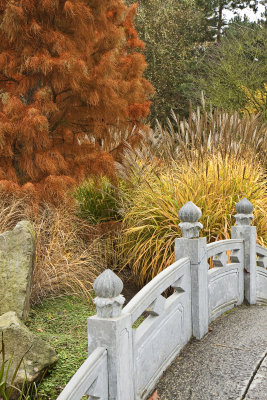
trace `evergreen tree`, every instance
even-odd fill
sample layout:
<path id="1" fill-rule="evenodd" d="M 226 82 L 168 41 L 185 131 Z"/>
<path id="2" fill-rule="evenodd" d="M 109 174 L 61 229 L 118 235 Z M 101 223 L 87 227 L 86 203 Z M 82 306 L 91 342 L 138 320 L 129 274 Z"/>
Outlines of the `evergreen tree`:
<path id="1" fill-rule="evenodd" d="M 267 61 L 267 31 L 266 26 L 263 22 L 259 23 L 253 23 L 236 19 L 229 26 L 225 31 L 220 44 L 213 43 L 206 51 L 199 69 L 199 74 L 195 79 L 195 86 L 198 92 L 204 91 L 207 102 L 215 106 L 227 109 L 239 110 L 252 112 L 254 103 L 254 112 L 261 112 L 266 119 L 266 95 L 267 73 L 266 65 Z"/>
<path id="2" fill-rule="evenodd" d="M 41 196 L 50 196 L 70 185 L 92 174 L 115 174 L 112 156 L 101 151 L 101 143 L 110 139 L 110 127 L 125 129 L 141 123 L 148 113 L 150 104 L 148 99 L 153 87 L 142 77 L 146 66 L 144 56 L 135 49 L 144 47 L 139 39 L 132 23 L 137 7 L 127 7 L 122 0 L 0 0 L 0 156 L 0 186 L 13 190 L 18 189 L 37 193 Z"/>
<path id="3" fill-rule="evenodd" d="M 171 109 L 183 116 L 188 113 L 190 95 L 194 89 L 192 86 L 191 72 L 195 69 L 197 47 L 206 39 L 206 24 L 204 16 L 197 8 L 195 4 L 195 0 L 140 0 L 139 3 L 137 16 L 135 22 L 140 37 L 145 43 L 145 54 L 148 65 L 145 75 L 155 88 L 155 93 L 150 115 L 152 124 L 157 117 L 164 124 L 167 118 L 170 114 Z M 127 0 L 130 2 L 135 0 Z"/>
<path id="4" fill-rule="evenodd" d="M 229 10 L 234 12 L 240 10 L 244 9 L 248 7 L 255 12 L 257 11 L 260 0 L 196 0 L 197 4 L 206 16 L 207 25 L 210 27 L 210 36 L 216 37 L 217 41 L 221 41 L 222 30 L 226 23 L 223 17 L 224 10 Z"/>

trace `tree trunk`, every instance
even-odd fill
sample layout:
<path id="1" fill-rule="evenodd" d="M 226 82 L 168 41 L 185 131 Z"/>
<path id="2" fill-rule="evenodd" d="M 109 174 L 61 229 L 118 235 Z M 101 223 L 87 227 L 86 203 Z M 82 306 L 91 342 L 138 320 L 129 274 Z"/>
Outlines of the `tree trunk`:
<path id="1" fill-rule="evenodd" d="M 223 2 L 220 2 L 219 7 L 218 14 L 218 18 L 217 35 L 217 42 L 220 42 L 221 40 L 221 36 L 222 32 L 221 31 L 223 23 Z"/>

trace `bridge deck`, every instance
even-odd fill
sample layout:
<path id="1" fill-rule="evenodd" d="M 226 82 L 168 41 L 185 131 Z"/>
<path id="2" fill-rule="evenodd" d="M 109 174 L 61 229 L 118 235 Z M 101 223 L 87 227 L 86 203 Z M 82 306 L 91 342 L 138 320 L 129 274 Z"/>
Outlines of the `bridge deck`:
<path id="1" fill-rule="evenodd" d="M 201 341 L 193 340 L 185 347 L 178 357 L 165 372 L 156 386 L 160 400 L 267 400 L 267 306 L 240 306 L 221 316 L 210 325 L 210 331 Z"/>

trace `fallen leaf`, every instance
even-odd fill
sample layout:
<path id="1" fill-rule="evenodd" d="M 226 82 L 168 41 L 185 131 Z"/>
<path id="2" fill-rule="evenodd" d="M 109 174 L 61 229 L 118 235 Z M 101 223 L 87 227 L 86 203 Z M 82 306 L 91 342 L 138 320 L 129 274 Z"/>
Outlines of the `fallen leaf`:
<path id="1" fill-rule="evenodd" d="M 157 390 L 152 394 L 152 398 L 151 396 L 148 400 L 158 400 L 159 398 Z"/>

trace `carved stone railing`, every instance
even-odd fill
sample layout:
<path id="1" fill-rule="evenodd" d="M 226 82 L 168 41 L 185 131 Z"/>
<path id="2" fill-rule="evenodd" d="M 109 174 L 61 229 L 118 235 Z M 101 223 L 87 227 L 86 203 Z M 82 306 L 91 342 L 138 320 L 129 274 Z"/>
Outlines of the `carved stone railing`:
<path id="1" fill-rule="evenodd" d="M 213 321 L 214 319 L 234 306 L 242 304 L 244 300 L 244 268 L 243 241 L 240 239 L 231 239 L 215 242 L 207 245 L 207 258 L 212 260 L 213 268 L 209 269 L 208 274 L 208 292 L 209 314 L 209 322 Z"/>
<path id="2" fill-rule="evenodd" d="M 267 249 L 256 244 L 256 227 L 250 225 L 253 218 L 253 205 L 246 199 L 242 199 L 236 206 L 236 226 L 232 227 L 232 238 L 208 244 L 205 237 L 199 237 L 201 210 L 191 202 L 186 203 L 179 212 L 179 218 L 183 221 L 179 225 L 182 231 L 182 238 L 175 239 L 175 262 L 160 273 L 150 282 L 123 308 L 124 298 L 121 294 L 124 284 L 112 271 L 106 270 L 96 279 L 94 286 L 97 315 L 88 319 L 88 347 L 89 357 L 74 376 L 58 398 L 60 400 L 78 400 L 86 393 L 90 400 L 145 400 L 163 372 L 193 335 L 200 340 L 208 331 L 209 323 L 230 308 L 240 305 L 245 300 L 248 304 L 263 303 L 267 304 Z M 133 330 L 133 324 L 137 321 L 141 322 L 137 328 Z"/>
<path id="3" fill-rule="evenodd" d="M 97 347 L 82 365 L 69 382 L 62 392 L 58 398 L 58 400 L 80 400 L 85 394 L 94 399 L 108 400 L 108 383 L 107 360 L 107 350 L 104 348 Z"/>
<path id="4" fill-rule="evenodd" d="M 146 318 L 141 324 L 133 333 L 133 351 L 135 394 L 135 398 L 144 398 L 154 386 L 156 380 L 160 377 L 162 373 L 189 340 L 192 334 L 191 317 L 191 287 L 190 264 L 189 258 L 183 258 L 173 264 L 158 275 L 139 292 L 128 304 L 121 313 L 130 315 L 132 325 L 146 310 Z M 174 292 L 167 298 L 161 295 L 169 287 L 173 288 Z"/>
<path id="5" fill-rule="evenodd" d="M 256 247 L 257 262 L 257 266 L 260 267 L 267 269 L 267 249 L 262 246 L 261 246 L 257 244 Z"/>
<path id="6" fill-rule="evenodd" d="M 256 289 L 257 303 L 263 304 L 267 304 L 267 295 L 266 297 L 267 289 L 267 249 L 259 245 L 256 245 L 256 261 L 257 265 L 256 272 Z"/>

